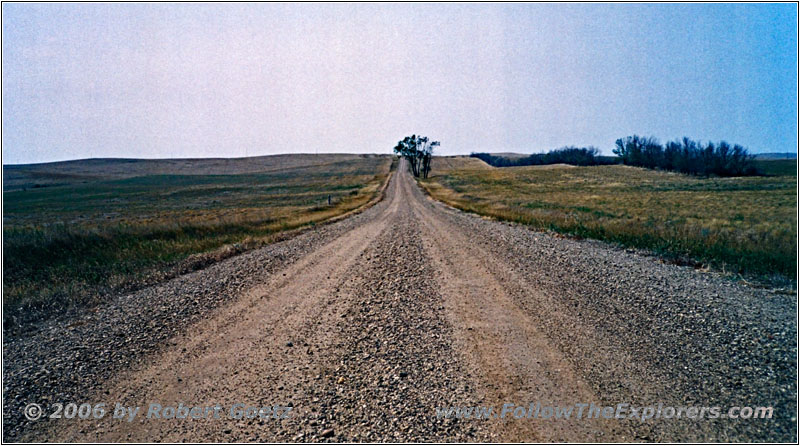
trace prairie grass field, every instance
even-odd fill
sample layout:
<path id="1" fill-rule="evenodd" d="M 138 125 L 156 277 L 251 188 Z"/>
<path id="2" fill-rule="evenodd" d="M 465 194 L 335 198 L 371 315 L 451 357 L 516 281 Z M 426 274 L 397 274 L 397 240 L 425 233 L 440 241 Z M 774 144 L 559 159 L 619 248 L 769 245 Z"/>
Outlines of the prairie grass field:
<path id="1" fill-rule="evenodd" d="M 778 280 L 796 280 L 797 190 L 796 160 L 757 160 L 758 167 L 768 176 L 721 178 L 704 178 L 620 165 L 577 167 L 562 165 L 493 168 L 475 159 L 464 158 L 434 159 L 432 177 L 420 182 L 431 196 L 462 210 L 582 238 L 597 239 L 654 251 L 670 261 L 715 267 L 730 272 Z"/>
<path id="2" fill-rule="evenodd" d="M 391 156 L 355 155 L 300 155 L 292 157 L 266 157 L 234 163 L 217 160 L 93 160 L 25 166 L 4 166 L 3 220 L 4 264 L 4 325 L 40 318 L 60 310 L 97 303 L 111 293 L 129 290 L 203 267 L 207 264 L 276 240 L 284 231 L 316 224 L 363 206 L 377 196 L 392 167 Z"/>

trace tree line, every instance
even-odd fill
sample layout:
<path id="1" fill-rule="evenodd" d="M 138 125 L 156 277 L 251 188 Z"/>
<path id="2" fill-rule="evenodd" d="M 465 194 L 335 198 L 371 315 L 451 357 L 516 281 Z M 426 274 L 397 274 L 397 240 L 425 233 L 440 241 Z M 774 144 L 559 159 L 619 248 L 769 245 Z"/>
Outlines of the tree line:
<path id="1" fill-rule="evenodd" d="M 484 153 L 471 153 L 470 157 L 475 157 L 495 167 L 505 167 L 539 165 L 562 163 L 579 166 L 588 166 L 620 163 L 633 166 L 673 171 L 700 176 L 749 176 L 763 174 L 755 167 L 754 158 L 743 146 L 736 144 L 732 145 L 724 141 L 718 143 L 694 141 L 686 137 L 661 145 L 656 138 L 635 135 L 618 139 L 614 151 L 615 157 L 601 156 L 599 150 L 593 147 L 579 147 L 570 146 L 552 150 L 546 153 L 513 158 Z"/>
<path id="2" fill-rule="evenodd" d="M 495 167 L 505 167 L 539 165 L 556 164 L 568 164 L 582 166 L 588 166 L 614 163 L 614 161 L 600 155 L 600 151 L 593 146 L 580 148 L 572 146 L 555 149 L 543 154 L 532 154 L 528 156 L 515 158 L 511 158 L 484 153 L 471 153 L 471 157 L 477 158 Z"/>
<path id="3" fill-rule="evenodd" d="M 654 137 L 642 137 L 634 135 L 616 140 L 616 146 L 613 152 L 627 165 L 666 170 L 701 176 L 747 176 L 760 174 L 753 162 L 754 156 L 749 154 L 745 148 L 737 144 L 732 145 L 724 141 L 715 144 L 711 142 L 703 143 L 685 137 L 679 140 L 669 142 L 662 146 Z"/>
<path id="4" fill-rule="evenodd" d="M 432 141 L 427 137 L 419 135 L 411 135 L 398 142 L 397 146 L 394 147 L 394 152 L 408 160 L 411 166 L 412 172 L 415 177 L 423 176 L 423 178 L 427 178 L 431 168 L 431 164 L 434 148 L 439 146 L 440 142 L 436 141 Z"/>

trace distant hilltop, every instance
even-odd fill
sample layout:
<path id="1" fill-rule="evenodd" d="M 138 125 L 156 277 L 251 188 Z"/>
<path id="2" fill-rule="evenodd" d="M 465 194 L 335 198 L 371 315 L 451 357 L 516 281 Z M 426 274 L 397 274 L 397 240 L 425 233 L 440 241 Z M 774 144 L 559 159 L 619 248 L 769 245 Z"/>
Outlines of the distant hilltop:
<path id="1" fill-rule="evenodd" d="M 772 152 L 770 153 L 764 153 L 754 154 L 756 159 L 770 160 L 775 159 L 797 159 L 797 153 L 787 152 Z"/>

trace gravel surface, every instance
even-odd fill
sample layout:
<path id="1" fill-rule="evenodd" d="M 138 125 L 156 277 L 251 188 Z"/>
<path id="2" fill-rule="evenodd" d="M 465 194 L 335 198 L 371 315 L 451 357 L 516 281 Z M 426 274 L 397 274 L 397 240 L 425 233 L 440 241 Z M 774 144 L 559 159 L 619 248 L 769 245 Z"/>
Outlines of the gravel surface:
<path id="1" fill-rule="evenodd" d="M 662 263 L 658 259 L 595 242 L 570 240 L 458 212 L 423 196 L 401 164 L 383 201 L 362 213 L 117 300 L 83 317 L 54 321 L 27 336 L 4 340 L 4 441 L 128 441 L 796 441 L 796 296 L 746 286 L 714 274 Z M 435 407 L 487 405 L 500 409 L 505 402 L 526 405 L 533 402 L 567 405 L 578 403 L 689 406 L 773 406 L 772 420 L 437 420 Z M 35 401 L 43 405 L 53 402 L 102 402 L 144 406 L 150 403 L 230 406 L 235 403 L 292 406 L 289 419 L 138 420 L 129 424 L 108 418 L 97 421 L 59 420 L 26 421 L 21 415 L 25 404 Z"/>

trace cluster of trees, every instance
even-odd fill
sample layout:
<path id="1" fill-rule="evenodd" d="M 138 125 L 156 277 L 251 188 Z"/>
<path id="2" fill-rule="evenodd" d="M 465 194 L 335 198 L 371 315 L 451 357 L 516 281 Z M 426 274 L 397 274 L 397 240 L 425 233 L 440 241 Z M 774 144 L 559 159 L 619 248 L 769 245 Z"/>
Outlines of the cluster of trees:
<path id="1" fill-rule="evenodd" d="M 624 164 L 654 169 L 672 170 L 687 174 L 706 176 L 712 175 L 723 176 L 736 176 L 755 175 L 759 174 L 753 163 L 753 156 L 748 154 L 747 150 L 739 145 L 731 145 L 724 141 L 715 144 L 711 142 L 704 144 L 685 137 L 662 146 L 655 138 L 634 135 L 616 140 L 616 148 L 612 151 L 620 157 Z"/>
<path id="2" fill-rule="evenodd" d="M 585 166 L 604 164 L 609 164 L 610 162 L 600 155 L 600 151 L 596 148 L 590 146 L 581 148 L 571 146 L 553 150 L 547 153 L 539 154 L 533 154 L 525 157 L 513 158 L 498 156 L 487 153 L 473 153 L 469 156 L 478 158 L 495 167 L 504 167 L 538 165 L 555 164 L 561 163 L 574 165 Z"/>
<path id="3" fill-rule="evenodd" d="M 408 160 L 411 166 L 413 175 L 417 177 L 421 175 L 425 178 L 427 178 L 431 168 L 431 162 L 434 148 L 441 144 L 437 141 L 430 141 L 428 137 L 415 135 L 411 135 L 398 142 L 397 146 L 394 147 L 394 152 Z"/>

